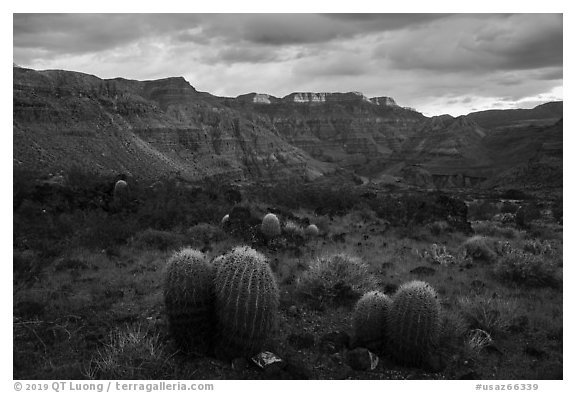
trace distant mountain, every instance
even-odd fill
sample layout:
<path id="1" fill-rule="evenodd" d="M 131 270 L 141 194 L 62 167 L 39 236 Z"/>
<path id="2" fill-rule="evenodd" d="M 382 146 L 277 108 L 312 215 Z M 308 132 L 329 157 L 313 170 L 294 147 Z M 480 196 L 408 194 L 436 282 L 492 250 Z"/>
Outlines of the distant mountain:
<path id="1" fill-rule="evenodd" d="M 13 66 L 13 153 L 14 167 L 53 172 L 76 166 L 111 174 L 124 173 L 141 178 L 158 178 L 174 173 L 188 180 L 215 177 L 231 180 L 247 178 L 274 181 L 288 176 L 311 180 L 330 174 L 353 172 L 376 181 L 397 182 L 432 188 L 483 186 L 506 187 L 519 182 L 528 186 L 561 186 L 562 160 L 562 102 L 553 102 L 531 109 L 477 112 L 455 118 L 447 114 L 429 118 L 414 110 L 399 106 L 392 97 L 369 97 L 357 92 L 333 93 L 311 92 L 295 92 L 280 98 L 264 93 L 251 93 L 231 98 L 198 91 L 182 77 L 145 81 L 122 79 L 104 79 L 81 73 L 57 70 L 39 71 Z"/>
<path id="2" fill-rule="evenodd" d="M 358 92 L 336 93 L 294 92 L 282 98 L 278 98 L 270 95 L 253 93 L 240 96 L 234 99 L 223 99 L 223 103 L 231 108 L 256 114 L 264 118 L 267 126 L 275 130 L 279 136 L 291 144 L 305 151 L 317 160 L 331 163 L 363 173 L 376 170 L 395 152 L 399 151 L 402 144 L 425 117 L 418 112 L 399 107 L 391 97 L 377 97 L 371 99 Z"/>
<path id="3" fill-rule="evenodd" d="M 156 178 L 171 173 L 178 173 L 184 178 L 195 179 L 207 176 L 222 176 L 229 178 L 253 177 L 275 179 L 284 176 L 316 177 L 334 170 L 333 165 L 319 162 L 300 149 L 289 144 L 259 119 L 222 105 L 219 99 L 207 93 L 197 92 L 184 78 L 170 78 L 153 81 L 139 81 L 120 79 L 103 80 L 91 75 L 65 71 L 39 71 L 13 67 L 14 132 L 14 166 L 49 171 L 68 168 L 75 165 L 107 173 L 125 173 L 141 177 Z"/>
<path id="4" fill-rule="evenodd" d="M 496 110 L 490 110 L 470 113 L 466 117 L 474 121 L 486 129 L 495 129 L 521 127 L 529 125 L 548 126 L 553 124 L 563 117 L 563 101 L 551 102 L 540 105 L 532 109 L 518 109 Z"/>

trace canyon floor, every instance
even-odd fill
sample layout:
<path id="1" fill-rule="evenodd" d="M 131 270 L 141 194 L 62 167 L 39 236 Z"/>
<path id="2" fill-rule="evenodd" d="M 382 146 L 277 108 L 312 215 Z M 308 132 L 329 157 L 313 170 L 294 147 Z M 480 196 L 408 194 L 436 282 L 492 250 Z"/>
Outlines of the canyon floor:
<path id="1" fill-rule="evenodd" d="M 175 186 L 125 209 L 102 208 L 98 199 L 86 191 L 81 205 L 77 196 L 66 200 L 63 189 L 38 192 L 38 183 L 24 180 L 15 185 L 14 227 L 13 350 L 14 379 L 520 379 L 562 379 L 563 351 L 562 224 L 550 199 L 527 194 L 531 199 L 507 201 L 494 197 L 482 200 L 472 191 L 462 191 L 453 198 L 467 199 L 471 231 L 457 231 L 441 220 L 399 225 L 371 209 L 369 204 L 343 195 L 328 202 L 339 208 L 326 214 L 311 205 L 297 208 L 243 195 L 241 205 L 248 208 L 256 219 L 269 210 L 277 213 L 282 222 L 315 223 L 320 229 L 320 236 L 311 240 L 284 234 L 271 243 L 220 227 L 220 218 L 239 202 L 206 188 L 194 191 Z M 240 244 L 249 244 L 267 256 L 281 292 L 278 325 L 266 349 L 283 359 L 282 367 L 261 370 L 249 357 L 225 361 L 214 355 L 204 356 L 180 353 L 170 336 L 163 301 L 163 268 L 173 252 L 183 247 L 202 249 L 211 259 Z M 377 281 L 380 290 L 390 295 L 404 282 L 416 279 L 430 283 L 438 292 L 442 308 L 442 333 L 436 362 L 420 368 L 401 367 L 386 352 L 380 353 L 377 367 L 365 370 L 351 363 L 352 309 L 360 294 L 347 287 L 346 277 L 325 284 L 326 297 L 308 297 L 299 282 L 316 258 L 341 252 L 361 258 Z M 526 220 L 508 220 L 528 206 L 538 213 Z M 481 236 L 480 244 L 470 245 L 472 236 Z"/>

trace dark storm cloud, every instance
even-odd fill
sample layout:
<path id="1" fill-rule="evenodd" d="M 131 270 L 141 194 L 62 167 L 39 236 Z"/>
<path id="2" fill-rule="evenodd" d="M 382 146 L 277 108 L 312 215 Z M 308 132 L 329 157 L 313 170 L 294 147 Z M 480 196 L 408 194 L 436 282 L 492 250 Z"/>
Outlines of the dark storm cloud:
<path id="1" fill-rule="evenodd" d="M 16 64 L 37 69 L 56 68 L 85 72 L 106 78 L 156 79 L 171 76 L 183 76 L 198 89 L 232 97 L 252 91 L 281 96 L 297 91 L 361 91 L 370 96 L 390 95 L 401 105 L 411 106 L 428 114 L 464 114 L 472 108 L 488 108 L 503 97 L 512 97 L 510 101 L 503 101 L 508 108 L 516 103 L 562 98 L 563 24 L 562 14 L 209 14 L 14 14 L 13 60 Z"/>
<path id="2" fill-rule="evenodd" d="M 475 73 L 480 72 L 492 72 L 496 70 L 530 69 L 557 66 L 562 66 L 563 56 L 562 46 L 563 36 L 562 15 L 554 14 L 529 14 L 502 16 L 492 19 L 486 19 L 485 15 L 475 15 L 471 14 L 450 19 L 441 26 L 437 23 L 416 28 L 411 34 L 406 34 L 393 41 L 382 43 L 375 51 L 375 58 L 386 58 L 395 68 L 406 69 Z"/>

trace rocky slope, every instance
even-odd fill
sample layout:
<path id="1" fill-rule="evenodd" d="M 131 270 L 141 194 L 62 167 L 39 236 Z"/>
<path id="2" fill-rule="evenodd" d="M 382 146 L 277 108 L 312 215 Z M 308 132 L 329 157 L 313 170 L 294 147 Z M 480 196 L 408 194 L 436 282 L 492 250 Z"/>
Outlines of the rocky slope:
<path id="1" fill-rule="evenodd" d="M 289 144 L 258 119 L 220 104 L 217 98 L 197 91 L 181 77 L 143 82 L 123 79 L 103 80 L 91 75 L 64 71 L 38 71 L 14 67 L 13 97 L 14 103 L 14 166 L 52 171 L 68 168 L 75 165 L 102 172 L 123 173 L 139 177 L 158 177 L 177 172 L 184 178 L 195 179 L 207 176 L 276 178 L 282 176 L 317 177 L 332 170 L 331 165 L 318 162 L 300 149 Z"/>
<path id="2" fill-rule="evenodd" d="M 75 166 L 106 173 L 152 178 L 175 174 L 187 179 L 210 177 L 263 179 L 272 181 L 284 177 L 315 179 L 330 173 L 340 173 L 342 168 L 352 170 L 365 178 L 435 188 L 505 185 L 511 178 L 504 173 L 536 173 L 534 167 L 551 164 L 545 172 L 550 179 L 557 179 L 561 169 L 562 137 L 562 101 L 541 105 L 531 110 L 485 111 L 455 118 L 447 115 L 428 118 L 411 109 L 400 107 L 391 96 L 369 98 L 358 92 L 335 93 L 295 92 L 281 98 L 261 93 L 250 93 L 233 98 L 219 97 L 197 90 L 181 77 L 149 81 L 138 81 L 119 78 L 106 80 L 82 73 L 63 71 L 39 71 L 13 67 L 14 137 L 14 167 L 54 172 Z M 545 183 L 547 176 L 537 176 Z"/>
<path id="3" fill-rule="evenodd" d="M 551 102 L 537 106 L 531 109 L 490 110 L 470 113 L 466 117 L 474 121 L 484 128 L 489 129 L 520 128 L 532 125 L 549 126 L 553 124 L 563 117 L 563 101 Z"/>
<path id="4" fill-rule="evenodd" d="M 296 92 L 281 98 L 255 93 L 224 100 L 225 104 L 232 108 L 257 114 L 261 116 L 269 126 L 277 131 L 279 135 L 293 145 L 305 151 L 318 160 L 332 163 L 364 173 L 372 168 L 378 169 L 393 153 L 399 151 L 401 146 L 413 132 L 417 124 L 426 118 L 421 114 L 415 111 L 399 107 L 391 97 L 378 97 L 370 99 L 361 93 L 354 92 L 346 93 L 326 93 Z"/>

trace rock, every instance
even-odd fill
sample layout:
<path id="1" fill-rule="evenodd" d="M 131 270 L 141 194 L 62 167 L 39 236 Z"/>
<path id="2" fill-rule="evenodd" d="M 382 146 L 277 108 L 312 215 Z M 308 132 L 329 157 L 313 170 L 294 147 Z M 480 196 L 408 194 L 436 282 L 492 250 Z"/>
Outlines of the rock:
<path id="1" fill-rule="evenodd" d="M 357 348 L 347 352 L 346 356 L 346 360 L 348 364 L 352 369 L 360 371 L 370 370 L 374 370 L 377 366 L 379 362 L 378 356 L 374 354 L 365 348 Z"/>
<path id="2" fill-rule="evenodd" d="M 341 351 L 342 349 L 349 348 L 350 344 L 350 336 L 345 332 L 338 331 L 328 333 L 321 337 L 319 346 L 322 353 L 332 354 Z"/>
<path id="3" fill-rule="evenodd" d="M 435 274 L 436 272 L 436 270 L 432 268 L 425 266 L 420 266 L 410 270 L 411 275 L 412 274 L 424 276 L 431 276 Z"/>
<path id="4" fill-rule="evenodd" d="M 315 338 L 313 334 L 309 333 L 304 333 L 300 334 L 291 334 L 288 338 L 288 343 L 294 348 L 298 350 L 310 348 L 314 346 L 315 342 Z"/>
<path id="5" fill-rule="evenodd" d="M 310 379 L 310 373 L 303 363 L 300 363 L 293 360 L 283 360 L 278 356 L 270 352 L 262 352 L 251 359 L 264 373 L 268 379 L 274 379 L 278 380 L 285 379 Z"/>

